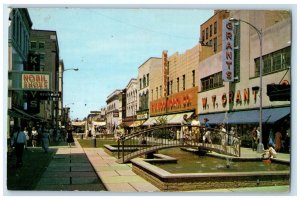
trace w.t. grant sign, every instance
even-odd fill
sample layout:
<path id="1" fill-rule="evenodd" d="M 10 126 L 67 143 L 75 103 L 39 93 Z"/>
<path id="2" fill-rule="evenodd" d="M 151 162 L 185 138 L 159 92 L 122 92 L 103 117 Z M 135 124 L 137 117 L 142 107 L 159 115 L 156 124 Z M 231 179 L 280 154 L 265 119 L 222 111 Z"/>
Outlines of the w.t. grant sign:
<path id="1" fill-rule="evenodd" d="M 18 90 L 37 91 L 50 91 L 51 87 L 50 82 L 51 84 L 51 74 L 46 72 L 25 71 L 24 71 L 10 71 L 9 73 L 11 74 L 9 78 L 11 80 L 11 84 L 9 87 L 10 90 Z"/>

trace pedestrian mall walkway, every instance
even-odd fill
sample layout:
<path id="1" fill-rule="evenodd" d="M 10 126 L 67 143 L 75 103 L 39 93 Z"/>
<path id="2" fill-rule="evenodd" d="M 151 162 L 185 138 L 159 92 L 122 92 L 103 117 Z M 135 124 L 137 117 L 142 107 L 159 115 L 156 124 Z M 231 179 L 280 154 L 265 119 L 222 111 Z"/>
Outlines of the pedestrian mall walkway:
<path id="1" fill-rule="evenodd" d="M 116 158 L 107 154 L 102 148 L 81 148 L 81 147 L 75 138 L 75 145 L 71 148 L 65 146 L 58 148 L 56 154 L 37 185 L 36 190 L 41 191 L 96 191 L 100 192 L 99 194 L 107 192 L 159 192 L 159 189 L 141 177 L 132 172 L 131 168 L 131 164 L 118 164 Z M 226 189 L 219 190 L 199 191 L 197 192 L 270 192 L 274 191 L 285 192 L 289 192 L 289 186 L 273 186 L 271 187 L 261 187 Z M 247 158 L 260 158 L 262 154 L 243 147 L 241 156 Z M 278 153 L 277 159 L 288 161 L 290 160 L 290 155 Z"/>

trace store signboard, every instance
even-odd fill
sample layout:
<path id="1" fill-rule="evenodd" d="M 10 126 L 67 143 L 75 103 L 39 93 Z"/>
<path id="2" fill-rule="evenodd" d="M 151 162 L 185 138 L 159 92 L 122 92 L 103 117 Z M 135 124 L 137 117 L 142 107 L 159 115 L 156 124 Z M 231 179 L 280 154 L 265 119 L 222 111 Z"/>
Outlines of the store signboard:
<path id="1" fill-rule="evenodd" d="M 11 90 L 17 90 L 36 91 L 50 91 L 51 87 L 51 74 L 46 72 L 25 71 L 10 71 L 10 76 L 11 84 L 9 88 Z"/>
<path id="2" fill-rule="evenodd" d="M 223 21 L 222 28 L 222 75 L 223 81 L 228 82 L 233 82 L 234 80 L 234 39 L 233 26 L 233 22 L 229 21 L 228 19 L 224 19 Z"/>

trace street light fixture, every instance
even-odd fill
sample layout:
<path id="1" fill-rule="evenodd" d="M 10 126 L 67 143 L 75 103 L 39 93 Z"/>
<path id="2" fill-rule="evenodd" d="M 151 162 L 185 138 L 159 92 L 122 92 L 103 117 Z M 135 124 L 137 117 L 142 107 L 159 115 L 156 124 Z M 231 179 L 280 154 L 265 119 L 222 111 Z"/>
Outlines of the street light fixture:
<path id="1" fill-rule="evenodd" d="M 247 24 L 253 28 L 254 28 L 258 35 L 260 44 L 260 75 L 259 73 L 260 81 L 260 85 L 259 89 L 260 93 L 260 99 L 259 122 L 260 133 L 259 136 L 259 143 L 257 147 L 257 152 L 259 153 L 263 152 L 264 148 L 263 144 L 262 143 L 262 78 L 263 68 L 262 51 L 262 31 L 260 30 L 256 27 L 250 23 L 246 21 L 240 19 L 230 18 L 229 21 L 236 22 L 242 22 Z"/>
<path id="2" fill-rule="evenodd" d="M 80 69 L 76 68 L 67 68 L 69 69 L 64 69 L 63 72 L 66 71 L 71 70 L 78 71 Z"/>

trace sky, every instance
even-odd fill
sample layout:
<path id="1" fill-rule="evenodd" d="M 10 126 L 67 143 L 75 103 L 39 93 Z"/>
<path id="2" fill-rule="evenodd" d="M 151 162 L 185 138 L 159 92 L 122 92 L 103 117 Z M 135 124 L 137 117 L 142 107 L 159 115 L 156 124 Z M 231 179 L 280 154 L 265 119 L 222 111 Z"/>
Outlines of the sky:
<path id="1" fill-rule="evenodd" d="M 210 18 L 213 14 L 213 10 L 201 9 L 134 9 L 122 8 L 118 9 L 100 8 L 52 8 L 47 7 L 41 8 L 34 7 L 28 9 L 33 24 L 32 29 L 49 30 L 54 30 L 57 32 L 60 56 L 64 63 L 65 69 L 72 68 L 79 68 L 79 71 L 68 70 L 64 72 L 64 95 L 63 97 L 64 105 L 71 107 L 71 118 L 73 119 L 86 117 L 91 111 L 99 110 L 106 105 L 106 99 L 115 89 L 124 89 L 127 85 L 131 78 L 136 78 L 138 74 L 138 67 L 151 57 L 161 57 L 162 51 L 167 49 L 169 56 L 177 52 L 182 53 L 198 44 L 200 33 L 200 25 Z"/>

